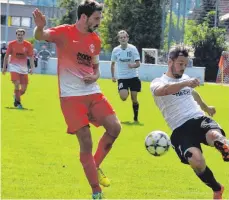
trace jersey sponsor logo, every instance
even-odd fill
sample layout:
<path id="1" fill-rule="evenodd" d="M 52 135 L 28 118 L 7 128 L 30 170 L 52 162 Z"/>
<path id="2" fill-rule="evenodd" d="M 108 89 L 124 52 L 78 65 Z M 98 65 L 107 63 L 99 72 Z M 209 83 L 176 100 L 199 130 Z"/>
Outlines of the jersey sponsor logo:
<path id="1" fill-rule="evenodd" d="M 178 96 L 189 95 L 191 95 L 191 90 L 189 89 L 184 89 L 186 90 L 182 90 L 172 95 Z"/>
<path id="2" fill-rule="evenodd" d="M 91 63 L 92 57 L 88 55 L 78 52 L 77 56 L 77 60 L 78 64 L 80 64 L 90 67 L 91 65 Z"/>
<path id="3" fill-rule="evenodd" d="M 130 59 L 124 59 L 120 58 L 119 61 L 124 62 L 130 62 L 132 60 Z"/>
<path id="4" fill-rule="evenodd" d="M 219 124 L 214 121 L 210 119 L 206 119 L 202 121 L 200 126 L 201 128 L 205 128 L 216 129 L 221 128 L 219 125 Z"/>
<path id="5" fill-rule="evenodd" d="M 123 88 L 123 83 L 120 83 L 118 87 L 119 89 Z"/>
<path id="6" fill-rule="evenodd" d="M 94 43 L 93 45 L 92 43 L 89 47 L 90 50 L 93 54 L 95 50 L 95 48 Z"/>
<path id="7" fill-rule="evenodd" d="M 16 57 L 19 59 L 24 59 L 25 58 L 25 54 L 23 53 L 16 53 Z"/>

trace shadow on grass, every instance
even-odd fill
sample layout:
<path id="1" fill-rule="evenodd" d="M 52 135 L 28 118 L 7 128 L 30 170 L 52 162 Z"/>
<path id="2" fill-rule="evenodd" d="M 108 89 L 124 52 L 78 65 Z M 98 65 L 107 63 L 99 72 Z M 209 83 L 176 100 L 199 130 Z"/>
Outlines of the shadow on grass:
<path id="1" fill-rule="evenodd" d="M 13 110 L 26 111 L 33 111 L 33 109 L 26 108 L 22 108 L 10 107 L 6 107 L 4 108 Z"/>
<path id="2" fill-rule="evenodd" d="M 121 121 L 121 124 L 125 125 L 134 126 L 144 126 L 144 124 L 140 122 L 130 121 Z"/>

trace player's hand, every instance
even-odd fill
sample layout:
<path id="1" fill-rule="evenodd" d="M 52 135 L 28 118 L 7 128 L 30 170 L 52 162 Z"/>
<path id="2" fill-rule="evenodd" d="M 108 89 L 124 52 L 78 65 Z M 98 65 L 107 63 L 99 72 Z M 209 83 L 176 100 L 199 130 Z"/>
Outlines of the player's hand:
<path id="1" fill-rule="evenodd" d="M 190 79 L 186 81 L 185 81 L 188 87 L 194 88 L 200 85 L 200 81 L 196 78 L 192 78 Z"/>
<path id="2" fill-rule="evenodd" d="M 216 111 L 215 107 L 213 106 L 208 106 L 206 112 L 207 112 L 210 117 L 211 115 L 211 117 L 215 115 Z"/>
<path id="3" fill-rule="evenodd" d="M 114 77 L 112 77 L 112 82 L 116 82 L 116 78 Z"/>
<path id="4" fill-rule="evenodd" d="M 33 72 L 33 69 L 31 68 L 30 67 L 29 72 L 32 76 Z"/>
<path id="5" fill-rule="evenodd" d="M 36 8 L 33 13 L 34 23 L 35 21 L 36 26 L 40 28 L 44 28 L 46 24 L 46 20 L 45 15 L 44 16 L 40 10 Z"/>
<path id="6" fill-rule="evenodd" d="M 8 69 L 4 68 L 2 70 L 2 74 L 5 75 L 7 70 Z"/>
<path id="7" fill-rule="evenodd" d="M 96 75 L 88 75 L 83 78 L 83 79 L 86 84 L 90 84 L 96 82 L 98 78 L 98 76 Z"/>
<path id="8" fill-rule="evenodd" d="M 129 63 L 128 66 L 130 68 L 135 68 L 135 63 Z"/>

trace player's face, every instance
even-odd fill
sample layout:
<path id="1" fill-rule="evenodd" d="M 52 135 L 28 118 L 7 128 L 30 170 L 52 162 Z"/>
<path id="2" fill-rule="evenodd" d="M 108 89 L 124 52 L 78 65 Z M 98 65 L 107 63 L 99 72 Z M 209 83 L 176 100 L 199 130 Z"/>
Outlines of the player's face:
<path id="1" fill-rule="evenodd" d="M 173 60 L 172 62 L 171 60 L 171 70 L 172 74 L 174 77 L 174 78 L 178 79 L 182 77 L 183 74 L 188 63 L 188 58 L 183 56 L 179 56 L 178 58 Z"/>
<path id="2" fill-rule="evenodd" d="M 22 42 L 24 39 L 24 32 L 17 32 L 16 37 L 18 42 Z"/>
<path id="3" fill-rule="evenodd" d="M 99 26 L 102 18 L 102 13 L 100 11 L 96 11 L 88 18 L 87 19 L 86 24 L 87 26 L 87 30 L 88 32 L 92 32 L 96 30 Z"/>
<path id="4" fill-rule="evenodd" d="M 119 33 L 118 40 L 121 46 L 122 45 L 126 45 L 127 44 L 129 39 L 126 33 L 121 33 L 120 35 Z"/>

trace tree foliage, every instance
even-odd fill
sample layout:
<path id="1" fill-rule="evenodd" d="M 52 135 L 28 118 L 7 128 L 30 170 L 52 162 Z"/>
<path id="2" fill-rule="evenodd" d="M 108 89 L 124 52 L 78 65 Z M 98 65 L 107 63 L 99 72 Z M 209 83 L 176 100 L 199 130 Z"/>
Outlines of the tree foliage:
<path id="1" fill-rule="evenodd" d="M 123 29 L 127 31 L 130 38 L 129 42 L 133 44 L 140 50 L 143 48 L 159 48 L 160 46 L 161 27 L 162 11 L 160 4 L 160 1 L 156 0 L 105 0 L 104 18 L 99 29 L 99 32 L 103 43 L 102 44 L 103 48 L 110 51 L 113 48 L 118 45 L 117 37 L 117 32 Z"/>
<path id="2" fill-rule="evenodd" d="M 191 44 L 195 51 L 194 56 L 194 66 L 199 66 L 206 67 L 206 71 L 205 76 L 206 81 L 215 81 L 216 79 L 217 74 L 218 70 L 218 65 L 219 61 L 222 51 L 226 50 L 225 35 L 226 37 L 226 30 L 222 28 L 214 27 L 209 26 L 211 19 L 205 17 L 205 21 L 201 24 L 197 24 L 193 21 L 189 22 L 189 31 L 187 36 L 186 34 L 186 43 Z M 211 13 L 207 16 L 211 17 Z"/>
<path id="3" fill-rule="evenodd" d="M 58 2 L 59 6 L 66 9 L 66 12 L 61 19 L 57 19 L 53 21 L 54 23 L 59 24 L 74 24 L 76 22 L 77 16 L 77 8 L 79 4 L 82 1 L 78 0 L 59 0 Z"/>

